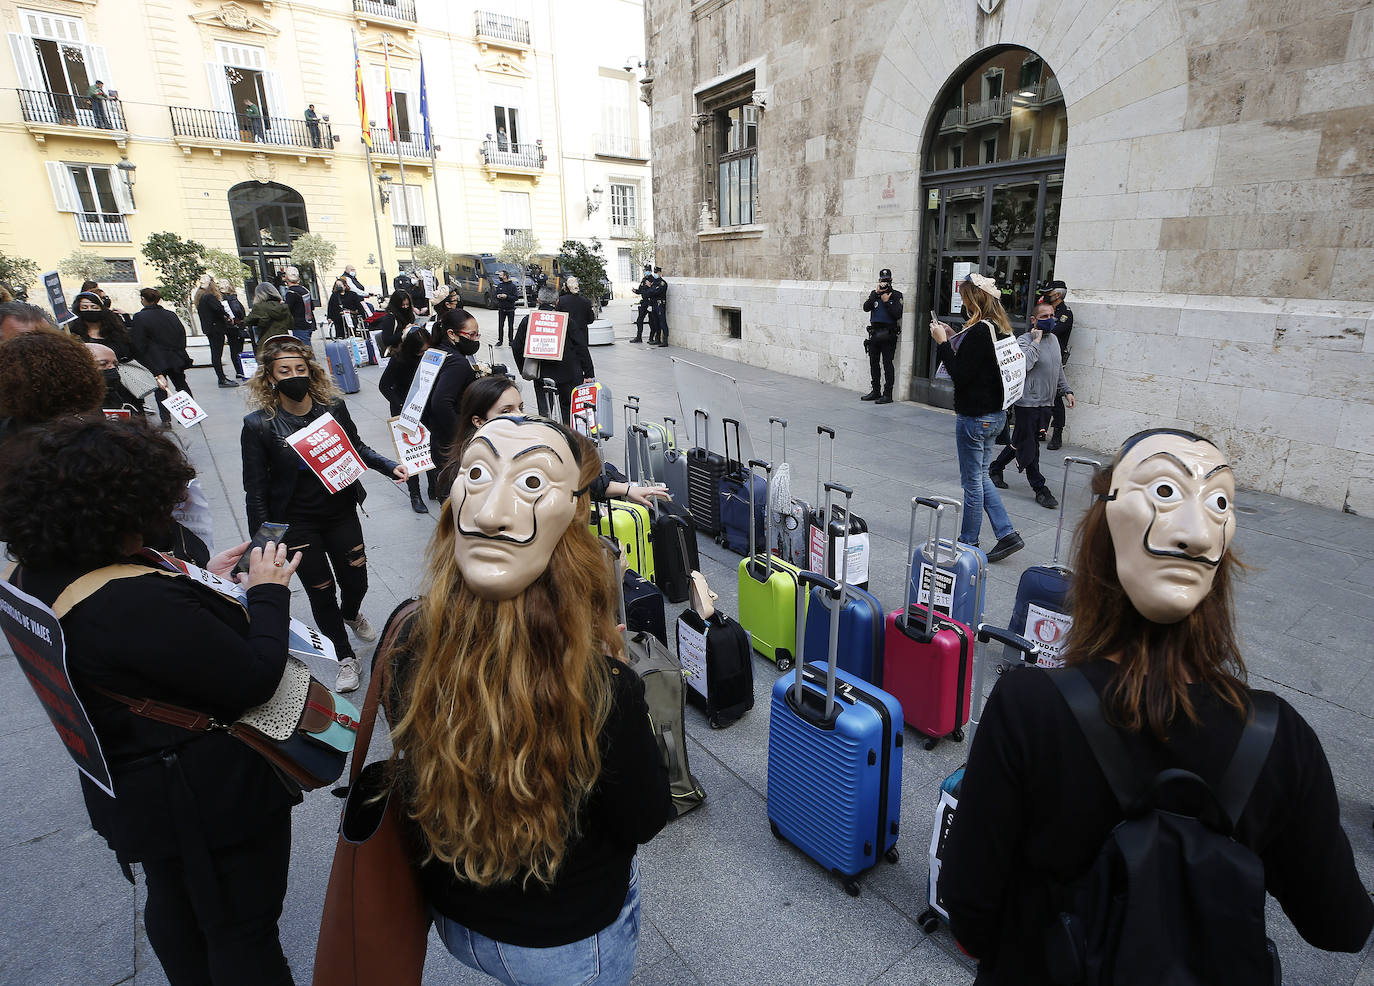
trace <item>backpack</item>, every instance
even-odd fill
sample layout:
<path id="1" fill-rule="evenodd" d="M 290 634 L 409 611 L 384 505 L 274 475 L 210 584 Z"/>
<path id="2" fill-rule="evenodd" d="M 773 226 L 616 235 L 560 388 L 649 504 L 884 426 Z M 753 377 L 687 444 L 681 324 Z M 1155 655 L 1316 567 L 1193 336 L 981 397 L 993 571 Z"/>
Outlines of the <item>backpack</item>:
<path id="1" fill-rule="evenodd" d="M 707 794 L 689 768 L 685 731 L 685 705 L 687 688 L 680 662 L 658 638 L 648 631 L 626 632 L 626 647 L 631 669 L 637 673 L 643 682 L 651 727 L 662 759 L 668 770 L 674 814 L 674 819 L 701 805 Z"/>
<path id="2" fill-rule="evenodd" d="M 1251 692 L 1255 716 L 1244 728 L 1235 752 L 1216 788 L 1191 771 L 1168 768 L 1146 781 L 1133 763 L 1119 732 L 1105 721 L 1097 692 L 1080 670 L 1068 669 L 1051 675 L 1077 721 L 1125 817 L 1110 833 L 1085 876 L 1058 891 L 1052 902 L 1062 905 L 1047 934 L 1046 957 L 1051 982 L 1063 986 L 1262 986 L 1281 984 L 1281 968 L 1273 944 L 1265 935 L 1265 882 L 1263 861 L 1232 835 L 1269 753 L 1277 725 L 1277 703 L 1271 692 Z"/>

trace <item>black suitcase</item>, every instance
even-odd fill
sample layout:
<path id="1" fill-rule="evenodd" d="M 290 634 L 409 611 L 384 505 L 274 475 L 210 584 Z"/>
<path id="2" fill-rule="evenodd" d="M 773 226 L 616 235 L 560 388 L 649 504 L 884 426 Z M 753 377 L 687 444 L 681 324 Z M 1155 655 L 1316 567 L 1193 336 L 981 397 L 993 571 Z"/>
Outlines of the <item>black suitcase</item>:
<path id="1" fill-rule="evenodd" d="M 726 465 L 724 457 L 709 450 L 709 412 L 697 408 L 694 412 L 694 429 L 697 446 L 689 451 L 687 459 L 689 507 L 696 530 L 715 538 L 720 531 L 719 496 L 720 482 L 725 473 Z M 703 419 L 706 425 L 705 430 L 698 430 L 697 423 Z"/>
<path id="2" fill-rule="evenodd" d="M 704 710 L 711 728 L 722 728 L 736 721 L 754 706 L 754 678 L 749 635 L 739 623 L 718 612 L 706 621 L 694 610 L 689 608 L 678 618 L 677 639 L 679 659 L 688 681 L 688 701 Z"/>
<path id="3" fill-rule="evenodd" d="M 626 615 L 626 625 L 628 633 L 649 632 L 666 646 L 666 620 L 663 594 L 657 587 L 632 569 L 626 569 L 623 579 L 623 587 Z"/>
<path id="4" fill-rule="evenodd" d="M 685 602 L 689 596 L 691 573 L 700 567 L 695 528 L 687 508 L 670 500 L 652 500 L 649 510 L 654 562 L 653 580 L 668 601 L 675 603 Z M 634 423 L 626 430 L 630 462 L 647 463 L 650 437 L 647 427 Z"/>
<path id="5" fill-rule="evenodd" d="M 838 504 L 832 504 L 829 524 L 825 521 L 823 500 L 821 494 L 820 462 L 822 445 L 821 436 L 826 434 L 830 439 L 828 462 L 828 480 L 833 483 L 833 449 L 836 438 L 835 430 L 820 424 L 817 428 L 818 436 L 817 493 L 816 504 L 807 520 L 809 526 L 818 529 L 827 527 L 828 542 L 826 548 L 826 571 L 822 573 L 833 579 L 839 579 L 838 566 L 840 540 L 846 537 L 843 512 Z M 869 530 L 866 520 L 858 515 L 850 515 L 847 532 L 849 536 L 867 534 Z M 849 583 L 865 590 L 869 590 L 869 578 Z M 818 560 L 812 557 L 813 564 Z"/>

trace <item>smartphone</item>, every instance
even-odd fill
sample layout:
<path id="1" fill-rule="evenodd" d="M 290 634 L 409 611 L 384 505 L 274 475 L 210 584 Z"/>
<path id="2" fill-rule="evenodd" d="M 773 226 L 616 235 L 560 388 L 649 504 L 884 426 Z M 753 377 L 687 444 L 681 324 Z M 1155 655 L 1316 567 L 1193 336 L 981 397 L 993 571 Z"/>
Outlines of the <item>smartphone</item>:
<path id="1" fill-rule="evenodd" d="M 932 322 L 939 321 L 938 317 L 935 310 L 931 310 L 930 313 Z"/>
<path id="2" fill-rule="evenodd" d="M 266 542 L 271 541 L 280 543 L 290 525 L 269 522 L 265 522 L 258 529 L 251 542 L 234 567 L 233 572 L 238 573 L 248 573 L 251 554 L 254 548 L 265 548 Z"/>

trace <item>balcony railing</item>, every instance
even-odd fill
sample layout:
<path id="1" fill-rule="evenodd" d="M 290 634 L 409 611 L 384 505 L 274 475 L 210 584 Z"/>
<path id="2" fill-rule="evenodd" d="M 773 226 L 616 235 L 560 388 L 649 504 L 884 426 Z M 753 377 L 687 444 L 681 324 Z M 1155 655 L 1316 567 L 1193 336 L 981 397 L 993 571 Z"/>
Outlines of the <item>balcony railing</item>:
<path id="1" fill-rule="evenodd" d="M 114 97 L 96 98 L 44 91 L 19 89 L 18 94 L 24 122 L 79 127 L 123 132 L 127 129 L 121 102 Z"/>
<path id="2" fill-rule="evenodd" d="M 594 152 L 599 155 L 642 160 L 649 160 L 649 148 L 648 141 L 622 135 L 610 134 L 598 134 L 593 137 Z"/>
<path id="3" fill-rule="evenodd" d="M 1056 77 L 1048 80 L 1044 83 L 1044 88 L 1043 101 L 1047 103 L 1063 99 L 1062 89 L 1059 81 Z"/>
<path id="4" fill-rule="evenodd" d="M 476 14 L 476 26 L 475 33 L 478 38 L 507 42 L 527 46 L 531 44 L 530 26 L 529 21 L 503 14 L 478 10 Z"/>
<path id="5" fill-rule="evenodd" d="M 431 155 L 425 144 L 423 131 L 398 131 L 399 141 L 392 141 L 387 127 L 371 127 L 372 154 L 384 156 L 394 156 L 399 152 L 402 156 L 427 158 Z"/>
<path id="6" fill-rule="evenodd" d="M 76 215 L 76 221 L 79 239 L 84 242 L 119 243 L 129 243 L 131 239 L 126 221 L 121 214 L 84 213 Z"/>
<path id="7" fill-rule="evenodd" d="M 427 234 L 425 226 L 393 225 L 394 237 L 394 246 L 401 247 L 421 246 L 427 244 Z"/>
<path id="8" fill-rule="evenodd" d="M 546 158 L 541 141 L 530 143 L 511 143 L 507 141 L 487 139 L 483 144 L 481 150 L 484 163 L 490 167 L 513 167 L 533 169 L 543 169 Z"/>
<path id="9" fill-rule="evenodd" d="M 329 124 L 322 121 L 310 121 L 273 116 L 252 116 L 242 113 L 169 106 L 174 136 L 210 140 L 227 141 L 288 147 L 333 150 L 333 135 Z"/>
<path id="10" fill-rule="evenodd" d="M 970 125 L 999 120 L 1010 115 L 1012 96 L 1004 95 L 967 104 L 965 111 L 965 120 Z"/>
<path id="11" fill-rule="evenodd" d="M 417 22 L 416 8 L 413 0 L 353 0 L 353 7 L 356 13 L 373 16 L 378 16 L 413 22 Z"/>
<path id="12" fill-rule="evenodd" d="M 964 110 L 962 106 L 958 106 L 950 109 L 946 112 L 941 122 L 940 129 L 942 131 L 959 129 L 965 127 L 964 114 Z"/>

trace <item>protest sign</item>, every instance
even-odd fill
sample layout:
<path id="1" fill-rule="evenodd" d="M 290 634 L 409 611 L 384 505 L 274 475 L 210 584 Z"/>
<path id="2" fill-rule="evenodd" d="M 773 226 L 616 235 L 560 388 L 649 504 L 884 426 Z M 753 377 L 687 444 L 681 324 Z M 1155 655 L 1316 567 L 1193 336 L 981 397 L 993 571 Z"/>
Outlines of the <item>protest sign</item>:
<path id="1" fill-rule="evenodd" d="M 256 375 L 259 366 L 256 358 L 252 355 L 244 354 L 240 356 L 240 360 L 243 376 L 247 378 L 251 378 Z"/>
<path id="2" fill-rule="evenodd" d="M 161 402 L 168 410 L 173 418 L 184 428 L 188 429 L 206 419 L 208 415 L 189 393 L 181 391 L 175 391 Z"/>
<path id="3" fill-rule="evenodd" d="M 1004 391 L 1003 410 L 1010 408 L 1023 395 L 1026 372 L 1026 362 L 1025 353 L 1013 336 L 999 336 L 990 326 L 989 330 L 993 332 L 995 351 L 1001 373 Z"/>
<path id="4" fill-rule="evenodd" d="M 331 414 L 326 413 L 287 437 L 286 441 L 300 456 L 310 470 L 315 473 L 331 493 L 341 492 L 364 475 L 365 467 L 345 432 Z"/>
<path id="5" fill-rule="evenodd" d="M 440 369 L 447 355 L 444 351 L 437 349 L 429 349 L 423 356 L 407 395 L 405 403 L 399 415 L 399 420 L 404 429 L 414 434 L 420 427 L 420 418 L 427 405 L 429 396 Z"/>
<path id="6" fill-rule="evenodd" d="M 409 432 L 401 425 L 399 417 L 389 418 L 394 444 L 398 454 L 398 460 L 405 466 L 408 476 L 415 476 L 435 468 L 431 448 L 431 436 L 427 429 L 420 424 L 415 432 Z"/>
<path id="7" fill-rule="evenodd" d="M 562 312 L 540 310 L 530 313 L 525 342 L 524 357 L 557 361 L 563 358 L 567 324 L 567 314 Z"/>
<path id="8" fill-rule="evenodd" d="M 76 317 L 69 309 L 62 290 L 59 272 L 51 271 L 44 274 L 42 278 L 56 322 L 60 327 Z"/>

